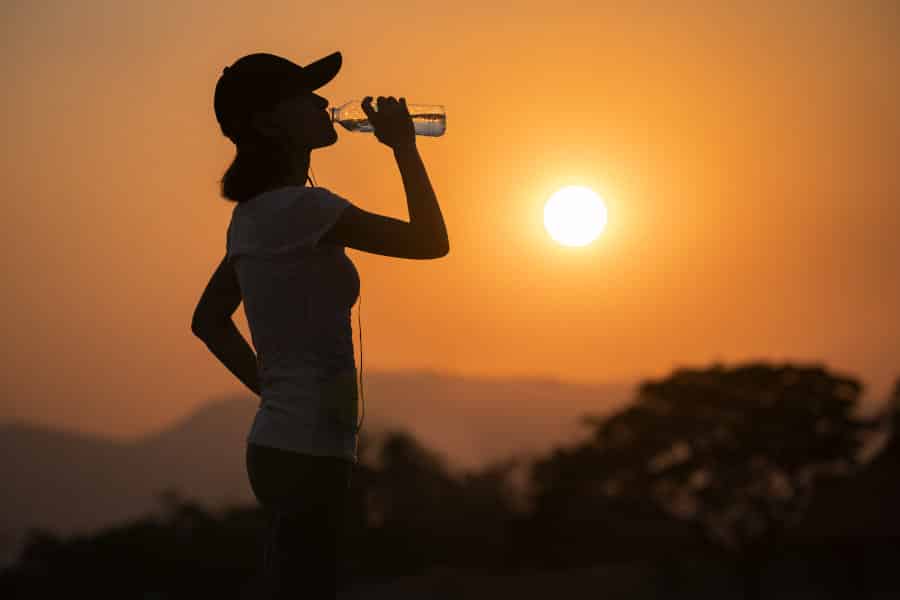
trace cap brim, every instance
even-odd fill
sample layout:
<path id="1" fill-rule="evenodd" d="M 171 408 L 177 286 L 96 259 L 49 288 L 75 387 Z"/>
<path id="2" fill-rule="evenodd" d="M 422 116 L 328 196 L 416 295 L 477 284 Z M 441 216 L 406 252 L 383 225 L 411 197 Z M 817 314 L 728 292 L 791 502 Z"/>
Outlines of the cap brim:
<path id="1" fill-rule="evenodd" d="M 310 91 L 320 88 L 329 82 L 336 76 L 340 69 L 342 64 L 342 57 L 339 51 L 328 55 L 303 67 L 303 72 L 306 85 Z"/>

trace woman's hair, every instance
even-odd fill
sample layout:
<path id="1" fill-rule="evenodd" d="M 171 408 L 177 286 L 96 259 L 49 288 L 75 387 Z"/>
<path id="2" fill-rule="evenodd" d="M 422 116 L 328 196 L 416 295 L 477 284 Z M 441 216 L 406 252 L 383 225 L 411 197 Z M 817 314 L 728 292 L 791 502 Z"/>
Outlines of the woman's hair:
<path id="1" fill-rule="evenodd" d="M 243 202 L 266 190 L 271 189 L 276 182 L 285 180 L 289 174 L 290 167 L 285 152 L 270 142 L 260 139 L 237 144 L 237 154 L 220 181 L 221 185 L 221 196 L 232 202 Z"/>

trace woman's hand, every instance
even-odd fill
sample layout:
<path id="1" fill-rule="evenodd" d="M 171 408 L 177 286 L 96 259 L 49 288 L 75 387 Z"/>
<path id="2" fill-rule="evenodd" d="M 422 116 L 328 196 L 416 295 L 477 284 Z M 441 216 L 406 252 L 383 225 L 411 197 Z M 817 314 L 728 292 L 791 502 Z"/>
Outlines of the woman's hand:
<path id="1" fill-rule="evenodd" d="M 372 96 L 366 96 L 362 101 L 361 106 L 373 127 L 373 133 L 379 141 L 393 149 L 415 146 L 415 129 L 404 98 L 400 98 L 399 102 L 393 97 L 378 96 L 377 101 L 378 111 L 374 111 L 371 106 Z"/>

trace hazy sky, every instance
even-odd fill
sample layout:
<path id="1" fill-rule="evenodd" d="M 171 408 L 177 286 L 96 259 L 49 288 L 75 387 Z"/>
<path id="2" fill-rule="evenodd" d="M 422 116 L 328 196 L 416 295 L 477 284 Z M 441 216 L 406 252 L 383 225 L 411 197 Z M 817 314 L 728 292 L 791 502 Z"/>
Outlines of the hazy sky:
<path id="1" fill-rule="evenodd" d="M 548 376 L 578 382 L 636 380 L 668 374 L 673 368 L 762 359 L 823 364 L 866 383 L 868 403 L 879 403 L 900 373 L 900 6 L 893 0 L 861 2 L 515 2 L 407 2 L 43 1 L 2 3 L 4 103 L 4 328 L 6 341 L 0 421 L 19 419 L 127 437 L 164 426 L 220 393 L 247 391 L 189 330 L 194 306 L 225 250 L 225 233 L 233 205 L 218 197 L 219 181 L 235 150 L 220 132 L 212 109 L 213 90 L 222 68 L 248 52 L 269 51 L 304 64 L 340 49 L 345 62 L 337 78 L 318 91 L 336 105 L 368 95 L 405 96 L 409 103 L 444 104 L 449 118 L 445 136 L 419 139 L 419 147 L 442 208 L 451 241 L 451 254 L 436 261 L 407 261 L 347 250 L 361 274 L 364 370 L 429 369 L 476 376 Z M 367 210 L 407 220 L 406 199 L 392 153 L 371 135 L 339 130 L 339 142 L 311 155 L 314 180 Z M 559 246 L 543 230 L 543 203 L 566 184 L 591 187 L 607 201 L 610 222 L 601 239 L 583 249 Z M 360 354 L 358 302 L 352 313 L 357 362 Z M 249 341 L 243 306 L 234 318 Z"/>

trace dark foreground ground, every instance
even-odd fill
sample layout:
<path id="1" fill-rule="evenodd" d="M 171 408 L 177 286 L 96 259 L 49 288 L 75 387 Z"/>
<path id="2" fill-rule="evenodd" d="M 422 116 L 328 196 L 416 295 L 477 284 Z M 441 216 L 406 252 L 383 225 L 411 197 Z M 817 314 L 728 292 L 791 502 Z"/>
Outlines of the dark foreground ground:
<path id="1" fill-rule="evenodd" d="M 391 578 L 381 581 L 360 582 L 346 587 L 338 594 L 341 600 L 377 600 L 432 599 L 437 600 L 514 598 L 518 600 L 596 598 L 607 600 L 674 599 L 745 599 L 747 594 L 742 576 L 724 563 L 712 561 L 677 560 L 657 563 L 629 563 L 504 575 L 493 575 L 455 569 L 433 569 L 423 575 Z M 896 570 L 900 562 L 900 547 L 888 561 L 884 555 L 861 568 L 845 568 L 846 564 L 832 558 L 822 561 L 796 557 L 782 557 L 771 563 L 759 579 L 759 597 L 768 600 L 842 599 L 867 600 L 900 599 L 900 580 Z"/>

